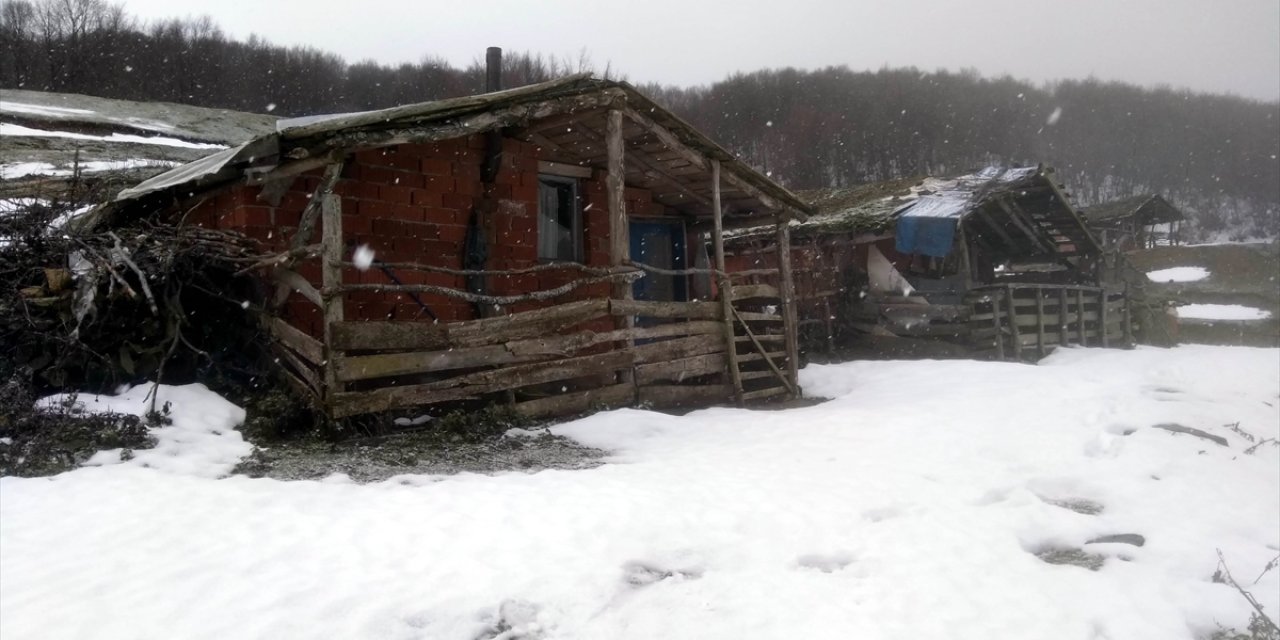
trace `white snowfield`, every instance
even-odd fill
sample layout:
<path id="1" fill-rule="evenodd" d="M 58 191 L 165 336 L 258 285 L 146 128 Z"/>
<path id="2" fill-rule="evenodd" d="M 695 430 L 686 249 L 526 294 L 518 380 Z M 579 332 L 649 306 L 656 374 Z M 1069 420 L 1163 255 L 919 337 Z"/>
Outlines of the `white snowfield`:
<path id="1" fill-rule="evenodd" d="M 1218 320 L 1237 321 L 1262 320 L 1270 317 L 1270 312 L 1262 309 L 1235 304 L 1188 304 L 1177 307 L 1177 312 L 1180 319 L 1203 320 Z"/>
<path id="2" fill-rule="evenodd" d="M 52 176 L 70 176 L 75 173 L 72 167 L 58 168 L 53 163 L 41 162 L 19 162 L 0 164 L 0 179 L 9 180 L 33 175 Z M 154 167 L 161 167 L 170 168 L 181 164 L 175 161 L 152 159 L 129 159 L 127 160 L 108 160 L 86 161 L 80 163 L 79 170 L 83 173 L 94 173 L 106 171 L 119 171 L 137 168 Z"/>
<path id="3" fill-rule="evenodd" d="M 1211 580 L 1220 548 L 1238 580 L 1250 583 L 1280 548 L 1280 448 L 1254 445 L 1224 424 L 1234 424 L 1257 440 L 1280 436 L 1280 350 L 1190 346 L 1169 350 L 1063 349 L 1037 366 L 966 361 L 864 362 L 808 367 L 801 373 L 807 393 L 835 399 L 815 406 L 781 411 L 703 410 L 679 418 L 635 409 L 602 413 L 555 428 L 555 432 L 616 452 L 604 466 L 591 470 L 399 478 L 371 485 L 207 477 L 227 472 L 223 455 L 203 458 L 206 445 L 222 451 L 236 415 L 197 390 L 174 401 L 175 425 L 184 435 L 164 438 L 171 463 L 152 460 L 78 470 L 48 479 L 0 478 L 0 638 L 363 639 L 844 639 L 1193 640 L 1226 625 L 1243 629 L 1251 609 L 1239 594 Z M 1100 570 L 1044 563 L 1032 552 L 1076 547 L 1106 557 Z M 1249 587 L 1273 618 L 1280 612 L 1280 573 L 1273 571 Z M 1226 439 L 1227 445 L 1153 426 L 1171 422 Z M 1128 533 L 1144 535 L 1146 544 L 1092 543 L 1097 536 Z M 202 413 L 203 443 L 183 425 Z M 1099 505 L 1093 515 L 1058 505 Z"/>
<path id="4" fill-rule="evenodd" d="M 1146 274 L 1150 281 L 1164 283 L 1193 282 L 1200 281 L 1206 279 L 1210 276 L 1210 271 L 1203 267 L 1191 266 L 1184 267 L 1176 267 L 1152 271 Z"/>

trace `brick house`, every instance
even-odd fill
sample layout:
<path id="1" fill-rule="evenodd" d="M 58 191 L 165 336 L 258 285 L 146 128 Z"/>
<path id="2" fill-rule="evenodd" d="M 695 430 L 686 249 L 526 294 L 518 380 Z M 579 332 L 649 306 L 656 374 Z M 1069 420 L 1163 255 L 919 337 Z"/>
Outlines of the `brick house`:
<path id="1" fill-rule="evenodd" d="M 788 265 L 773 265 L 776 286 L 736 287 L 743 276 L 724 269 L 719 232 L 726 227 L 769 225 L 786 234 L 786 221 L 805 218 L 808 206 L 627 84 L 577 75 L 537 85 L 371 112 L 283 120 L 275 132 L 183 166 L 124 191 L 100 214 L 105 218 L 142 215 L 244 233 L 278 256 L 259 272 L 271 294 L 260 302 L 287 379 L 335 417 L 461 403 L 508 402 L 529 415 L 561 415 L 603 405 L 694 406 L 796 395 L 795 322 L 790 310 Z"/>

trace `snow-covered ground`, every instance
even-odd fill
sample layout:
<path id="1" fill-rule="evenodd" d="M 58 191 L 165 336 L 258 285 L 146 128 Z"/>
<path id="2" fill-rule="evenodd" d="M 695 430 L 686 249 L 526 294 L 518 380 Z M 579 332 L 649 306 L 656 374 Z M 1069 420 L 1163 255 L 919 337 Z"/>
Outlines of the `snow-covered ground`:
<path id="1" fill-rule="evenodd" d="M 1177 307 L 1179 318 L 1194 320 L 1216 320 L 1237 321 L 1262 320 L 1270 317 L 1270 312 L 1265 310 L 1238 304 L 1188 304 Z"/>
<path id="2" fill-rule="evenodd" d="M 95 173 L 107 171 L 120 171 L 138 168 L 171 168 L 181 163 L 175 161 L 152 159 L 129 159 L 125 160 L 109 160 L 87 161 L 81 162 L 78 167 L 80 173 Z M 0 163 L 0 179 L 6 180 L 20 178 L 33 175 L 50 176 L 71 176 L 76 172 L 74 167 L 58 168 L 53 163 L 43 162 Z"/>
<path id="3" fill-rule="evenodd" d="M 1211 581 L 1220 548 L 1237 577 L 1248 583 L 1280 549 L 1280 449 L 1247 440 L 1280 437 L 1280 350 L 1187 346 L 1169 350 L 1063 349 L 1038 366 L 964 361 L 863 362 L 807 367 L 802 381 L 808 392 L 833 401 L 785 411 L 705 410 L 678 417 L 637 410 L 608 411 L 555 428 L 557 432 L 615 452 L 607 464 L 591 470 L 441 477 L 409 476 L 369 485 L 208 477 L 225 473 L 226 458 L 201 459 L 210 437 L 221 451 L 236 415 L 200 393 L 174 398 L 172 443 L 151 459 L 83 469 L 47 479 L 0 478 L 0 638 L 360 638 L 397 639 L 853 638 L 1189 639 L 1248 621 L 1248 604 L 1230 588 Z M 1107 558 L 1100 570 L 1044 563 L 1034 552 L 1077 547 Z M 1250 588 L 1273 617 L 1280 611 L 1280 573 L 1273 571 Z M 1226 439 L 1227 445 L 1154 427 L 1171 422 Z M 1145 545 L 1087 542 L 1101 535 L 1144 535 Z"/>
<path id="4" fill-rule="evenodd" d="M 1154 282 L 1168 283 L 1173 282 L 1193 282 L 1203 280 L 1209 277 L 1210 273 L 1208 270 L 1202 267 L 1175 267 L 1148 272 L 1147 275 L 1148 279 Z"/>

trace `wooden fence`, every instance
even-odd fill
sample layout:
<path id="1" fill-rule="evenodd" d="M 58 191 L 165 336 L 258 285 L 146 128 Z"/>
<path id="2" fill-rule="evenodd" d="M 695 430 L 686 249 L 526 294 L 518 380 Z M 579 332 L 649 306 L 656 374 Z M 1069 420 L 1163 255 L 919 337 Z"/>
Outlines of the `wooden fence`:
<path id="1" fill-rule="evenodd" d="M 1045 356 L 1054 346 L 1073 345 L 1107 347 L 1133 345 L 1133 323 L 1127 292 L 1089 286 L 1062 285 L 1009 284 L 980 287 L 971 291 L 966 300 L 973 307 L 968 319 L 969 342 L 977 350 L 990 353 L 998 359 L 1020 360 Z"/>

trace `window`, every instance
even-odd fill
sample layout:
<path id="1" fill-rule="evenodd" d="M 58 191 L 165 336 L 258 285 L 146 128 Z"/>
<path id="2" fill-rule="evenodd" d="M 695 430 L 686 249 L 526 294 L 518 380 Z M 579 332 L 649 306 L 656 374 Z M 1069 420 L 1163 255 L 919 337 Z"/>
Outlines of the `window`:
<path id="1" fill-rule="evenodd" d="M 539 260 L 582 262 L 582 217 L 578 201 L 578 185 L 575 179 L 550 176 L 539 176 L 538 248 Z"/>

